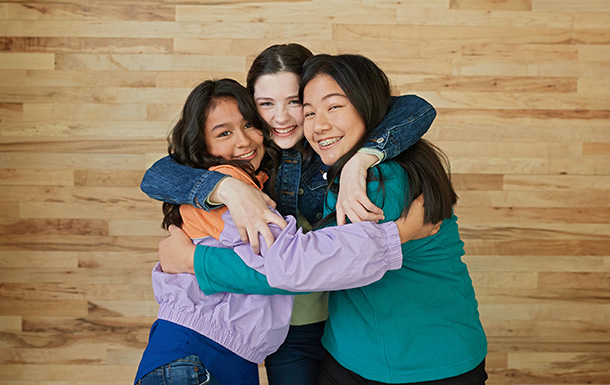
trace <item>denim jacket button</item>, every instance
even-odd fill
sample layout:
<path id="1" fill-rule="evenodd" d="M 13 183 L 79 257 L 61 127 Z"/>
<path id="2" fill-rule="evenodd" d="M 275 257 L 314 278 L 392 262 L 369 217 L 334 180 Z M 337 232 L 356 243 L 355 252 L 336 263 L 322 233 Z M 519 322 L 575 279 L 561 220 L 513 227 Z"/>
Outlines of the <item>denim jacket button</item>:
<path id="1" fill-rule="evenodd" d="M 377 139 L 376 138 L 376 142 L 379 144 L 383 143 L 385 140 L 383 137 L 381 137 Z"/>
<path id="2" fill-rule="evenodd" d="M 317 213 L 316 216 L 317 219 L 321 219 L 322 217 L 322 213 Z"/>
<path id="3" fill-rule="evenodd" d="M 326 180 L 327 180 L 327 172 L 324 172 L 322 175 L 323 179 Z"/>
<path id="4" fill-rule="evenodd" d="M 299 188 L 298 193 L 299 195 L 303 195 L 304 194 L 304 190 L 303 188 Z"/>

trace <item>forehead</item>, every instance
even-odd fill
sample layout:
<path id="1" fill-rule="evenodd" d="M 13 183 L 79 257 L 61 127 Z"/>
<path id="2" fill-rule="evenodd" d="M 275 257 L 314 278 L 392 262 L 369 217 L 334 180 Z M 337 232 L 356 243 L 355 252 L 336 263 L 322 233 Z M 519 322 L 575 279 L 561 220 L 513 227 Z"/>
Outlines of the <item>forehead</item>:
<path id="1" fill-rule="evenodd" d="M 234 98 L 228 97 L 223 97 L 215 100 L 211 106 L 206 119 L 205 126 L 210 128 L 218 124 L 229 123 L 243 120 L 243 117 L 239 109 L 238 103 Z"/>
<path id="2" fill-rule="evenodd" d="M 300 78 L 297 74 L 290 72 L 279 72 L 281 73 L 262 75 L 256 81 L 254 87 L 254 97 L 261 97 L 287 94 L 294 95 L 298 93 L 298 87 Z"/>
<path id="3" fill-rule="evenodd" d="M 320 74 L 315 76 L 312 80 L 308 82 L 303 91 L 303 100 L 304 104 L 314 104 L 332 96 L 341 96 L 346 97 L 345 93 L 336 81 L 331 76 L 324 74 Z"/>

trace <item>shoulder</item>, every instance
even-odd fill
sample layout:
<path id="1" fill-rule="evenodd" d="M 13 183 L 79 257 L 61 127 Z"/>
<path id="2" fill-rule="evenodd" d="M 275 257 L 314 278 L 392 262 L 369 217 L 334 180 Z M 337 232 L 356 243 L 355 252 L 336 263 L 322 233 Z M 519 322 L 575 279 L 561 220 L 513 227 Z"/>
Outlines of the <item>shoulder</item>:
<path id="1" fill-rule="evenodd" d="M 182 228 L 191 239 L 196 239 L 208 236 L 213 236 L 217 240 L 224 227 L 224 223 L 222 219 L 222 214 L 227 210 L 226 206 L 209 211 L 207 211 L 188 205 L 183 205 L 179 207 L 183 222 Z"/>
<path id="2" fill-rule="evenodd" d="M 408 179 L 407 174 L 403 167 L 398 163 L 392 160 L 388 160 L 380 163 L 371 168 L 372 178 L 371 182 L 369 182 L 369 186 L 372 190 L 378 188 L 380 184 L 387 188 L 397 189 L 401 189 L 404 191 L 408 186 Z"/>
<path id="3" fill-rule="evenodd" d="M 406 202 L 409 185 L 406 171 L 397 163 L 393 161 L 386 161 L 377 165 L 371 169 L 372 177 L 371 181 L 367 185 L 367 195 L 372 202 L 384 211 L 385 221 L 396 220 L 404 210 L 406 206 Z"/>
<path id="4" fill-rule="evenodd" d="M 238 167 L 231 165 L 220 165 L 214 166 L 209 168 L 209 170 L 219 172 L 230 176 L 243 182 L 258 188 L 254 183 L 248 174 L 242 169 Z"/>
<path id="5" fill-rule="evenodd" d="M 400 111 L 400 113 L 410 115 L 417 115 L 435 109 L 432 105 L 424 99 L 416 95 L 408 94 L 410 95 L 403 95 L 396 97 L 392 97 L 391 111 Z"/>

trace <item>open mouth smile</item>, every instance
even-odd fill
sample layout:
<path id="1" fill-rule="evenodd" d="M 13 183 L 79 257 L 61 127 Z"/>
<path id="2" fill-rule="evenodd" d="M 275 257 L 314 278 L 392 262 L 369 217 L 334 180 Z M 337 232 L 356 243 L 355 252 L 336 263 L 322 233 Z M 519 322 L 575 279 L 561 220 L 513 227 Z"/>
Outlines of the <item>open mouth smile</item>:
<path id="1" fill-rule="evenodd" d="M 272 128 L 274 133 L 278 135 L 276 136 L 285 136 L 289 134 L 294 131 L 297 127 L 297 125 L 294 125 L 294 126 L 279 128 L 274 127 Z"/>
<path id="2" fill-rule="evenodd" d="M 320 148 L 323 149 L 331 146 L 336 143 L 342 139 L 342 137 L 333 137 L 335 138 L 331 138 L 320 140 L 317 142 Z"/>
<path id="3" fill-rule="evenodd" d="M 236 159 L 244 160 L 248 160 L 253 159 L 256 153 L 256 150 L 253 150 L 249 152 L 248 153 L 233 157 Z"/>

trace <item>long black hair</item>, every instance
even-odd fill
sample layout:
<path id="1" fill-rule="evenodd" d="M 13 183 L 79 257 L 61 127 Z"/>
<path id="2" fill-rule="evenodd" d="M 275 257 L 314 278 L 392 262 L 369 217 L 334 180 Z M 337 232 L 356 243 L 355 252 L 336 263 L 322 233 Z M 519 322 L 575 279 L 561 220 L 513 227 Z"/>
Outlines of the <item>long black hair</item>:
<path id="1" fill-rule="evenodd" d="M 391 105 L 391 89 L 389 80 L 383 71 L 371 60 L 361 55 L 324 55 L 311 56 L 304 64 L 299 90 L 299 97 L 303 102 L 303 92 L 308 83 L 321 74 L 332 78 L 341 88 L 364 122 L 365 131 L 361 139 L 343 156 L 330 166 L 327 176 L 330 191 L 337 193 L 339 188 L 337 180 L 344 166 L 369 138 L 375 128 L 383 119 Z M 413 199 L 423 193 L 425 206 L 424 223 L 435 223 L 452 216 L 452 208 L 458 200 L 451 182 L 449 163 L 442 151 L 425 140 L 421 139 L 392 160 L 398 163 L 407 173 L 410 187 L 405 197 L 405 209 L 401 215 L 406 215 Z M 317 227 L 326 225 L 334 221 L 334 211 L 320 222 Z M 383 188 L 384 176 L 379 174 L 380 188 Z M 367 183 L 372 179 L 370 169 L 367 178 Z"/>
<path id="2" fill-rule="evenodd" d="M 230 98 L 236 100 L 240 112 L 244 119 L 263 133 L 263 142 L 266 152 L 259 169 L 270 172 L 271 191 L 273 191 L 273 185 L 276 173 L 279 166 L 280 150 L 271 139 L 269 126 L 259 115 L 252 97 L 244 87 L 234 80 L 230 79 L 222 79 L 218 80 L 207 80 L 201 83 L 192 90 L 186 101 L 180 118 L 168 136 L 168 154 L 179 164 L 195 168 L 206 169 L 216 165 L 227 164 L 238 166 L 248 173 L 254 182 L 258 185 L 254 169 L 248 161 L 233 159 L 229 160 L 210 154 L 206 146 L 204 129 L 207 118 L 210 112 L 219 100 Z M 182 220 L 178 205 L 165 202 L 163 206 L 164 219 L 161 227 L 166 229 L 172 224 L 181 226 Z"/>

